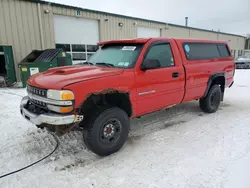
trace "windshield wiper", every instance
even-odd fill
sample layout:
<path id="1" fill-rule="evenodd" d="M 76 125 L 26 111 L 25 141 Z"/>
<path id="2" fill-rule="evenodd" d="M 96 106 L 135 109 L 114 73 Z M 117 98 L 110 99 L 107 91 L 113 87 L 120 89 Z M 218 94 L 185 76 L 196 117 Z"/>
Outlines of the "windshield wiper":
<path id="1" fill-rule="evenodd" d="M 92 65 L 94 64 L 89 62 L 85 61 L 87 62 L 85 62 L 82 64 Z"/>
<path id="2" fill-rule="evenodd" d="M 103 65 L 109 67 L 114 67 L 114 65 L 109 63 L 99 62 L 95 64 L 98 65 Z"/>

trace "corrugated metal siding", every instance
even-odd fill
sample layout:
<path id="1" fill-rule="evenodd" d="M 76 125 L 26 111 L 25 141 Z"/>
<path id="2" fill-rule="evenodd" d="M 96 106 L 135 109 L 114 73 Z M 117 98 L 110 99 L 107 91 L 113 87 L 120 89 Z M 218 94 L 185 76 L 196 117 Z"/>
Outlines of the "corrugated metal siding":
<path id="1" fill-rule="evenodd" d="M 163 36 L 165 37 L 178 38 L 189 38 L 190 36 L 190 29 L 182 28 L 180 28 L 172 26 L 167 26 L 165 30 L 164 28 L 165 31 Z"/>
<path id="2" fill-rule="evenodd" d="M 31 49 L 41 49 L 42 47 L 40 35 L 41 33 L 39 32 L 41 32 L 39 28 L 39 23 L 38 12 L 38 8 L 37 4 L 32 3 L 31 5 L 30 3 L 30 7 L 32 18 L 31 24 L 32 24 L 30 28 L 31 28 L 31 31 L 33 31 L 35 38 L 35 40 L 33 42 L 34 47 Z"/>
<path id="3" fill-rule="evenodd" d="M 33 49 L 39 49 L 41 44 L 39 40 L 40 38 L 39 36 L 37 6 L 35 3 L 27 2 L 16 0 L 0 0 L 0 45 L 12 45 L 14 57 L 16 64 L 17 79 L 20 80 L 20 77 L 17 65 L 18 61 L 19 62 Z"/>
<path id="4" fill-rule="evenodd" d="M 244 38 L 231 36 L 220 34 L 219 36 L 219 40 L 227 40 L 229 44 L 232 49 L 244 49 L 245 40 Z"/>
<path id="5" fill-rule="evenodd" d="M 43 32 L 44 45 L 44 49 L 49 48 L 54 48 L 55 46 L 55 40 L 54 29 L 53 18 L 53 14 L 51 13 L 52 9 L 51 6 L 47 5 L 41 5 L 41 16 Z M 49 13 L 45 13 L 45 10 L 49 10 Z"/>
<path id="6" fill-rule="evenodd" d="M 7 38 L 6 35 L 7 37 L 6 31 L 6 27 L 7 29 L 5 22 L 6 24 L 4 13 L 3 0 L 0 0 L 0 5 L 1 3 L 0 10 L 0 19 L 1 17 L 0 22 L 0 26 L 1 24 L 0 31 L 0 44 L 8 44 Z"/>
<path id="7" fill-rule="evenodd" d="M 191 29 L 190 34 L 190 38 L 202 39 L 217 40 L 217 36 L 218 37 L 216 33 L 208 32 L 204 31 L 200 31 Z"/>

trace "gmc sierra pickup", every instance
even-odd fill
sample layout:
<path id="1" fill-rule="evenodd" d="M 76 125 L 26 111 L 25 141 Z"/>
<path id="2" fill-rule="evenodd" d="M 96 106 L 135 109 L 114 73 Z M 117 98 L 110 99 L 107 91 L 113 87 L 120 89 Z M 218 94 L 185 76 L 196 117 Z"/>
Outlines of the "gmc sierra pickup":
<path id="1" fill-rule="evenodd" d="M 138 39 L 105 41 L 98 44 L 100 48 L 88 61 L 80 65 L 68 66 L 57 68 L 52 68 L 47 71 L 33 75 L 28 81 L 27 91 L 28 95 L 22 99 L 20 107 L 21 113 L 25 118 L 40 128 L 44 128 L 62 134 L 77 126 L 83 131 L 83 138 L 88 148 L 100 156 L 106 156 L 118 151 L 127 140 L 130 126 L 130 118 L 134 118 L 175 105 L 199 99 L 200 108 L 207 113 L 212 113 L 216 112 L 224 96 L 225 89 L 233 84 L 235 69 L 234 60 L 226 41 L 217 41 L 190 39 L 156 38 Z"/>

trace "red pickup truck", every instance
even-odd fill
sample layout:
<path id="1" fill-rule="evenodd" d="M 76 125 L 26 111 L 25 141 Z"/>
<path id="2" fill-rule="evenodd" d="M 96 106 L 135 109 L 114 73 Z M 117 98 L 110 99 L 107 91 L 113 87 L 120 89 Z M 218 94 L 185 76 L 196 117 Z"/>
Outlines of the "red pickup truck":
<path id="1" fill-rule="evenodd" d="M 124 144 L 128 137 L 130 122 L 130 118 L 134 118 L 175 105 L 199 99 L 200 108 L 205 112 L 212 113 L 216 112 L 223 98 L 226 87 L 232 87 L 235 70 L 234 60 L 227 42 L 223 41 L 198 40 L 192 39 L 153 38 L 146 39 L 116 40 L 99 43 L 99 49 L 85 64 L 56 68 L 52 68 L 47 71 L 32 76 L 28 81 L 27 91 L 28 95 L 22 99 L 20 107 L 21 113 L 25 118 L 40 128 L 47 128 L 52 131 L 62 134 L 77 126 L 83 131 L 83 138 L 88 148 L 100 156 L 106 156 L 118 151 Z"/>

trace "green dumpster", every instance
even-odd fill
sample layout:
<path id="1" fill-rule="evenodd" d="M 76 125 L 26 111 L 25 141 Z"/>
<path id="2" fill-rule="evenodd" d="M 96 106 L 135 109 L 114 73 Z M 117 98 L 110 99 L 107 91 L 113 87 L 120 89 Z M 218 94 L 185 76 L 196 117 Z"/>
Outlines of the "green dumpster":
<path id="1" fill-rule="evenodd" d="M 67 53 L 62 49 L 47 49 L 45 50 L 35 50 L 33 51 L 22 60 L 19 64 L 20 71 L 21 75 L 21 80 L 24 88 L 25 86 L 26 88 L 26 83 L 29 77 L 37 73 L 45 71 L 49 69 L 50 68 L 64 66 L 72 65 L 72 60 L 71 55 Z"/>
<path id="2" fill-rule="evenodd" d="M 13 53 L 12 46 L 1 46 L 0 44 L 0 82 L 3 81 L 9 86 L 15 83 L 16 81 L 16 75 L 14 62 L 14 58 Z"/>

